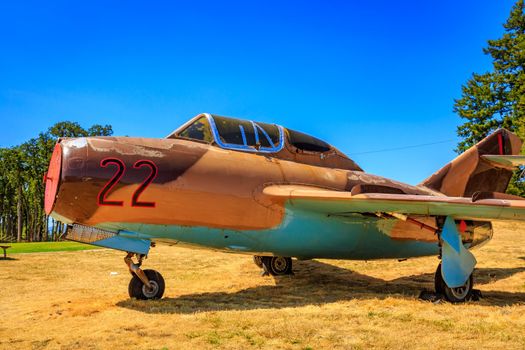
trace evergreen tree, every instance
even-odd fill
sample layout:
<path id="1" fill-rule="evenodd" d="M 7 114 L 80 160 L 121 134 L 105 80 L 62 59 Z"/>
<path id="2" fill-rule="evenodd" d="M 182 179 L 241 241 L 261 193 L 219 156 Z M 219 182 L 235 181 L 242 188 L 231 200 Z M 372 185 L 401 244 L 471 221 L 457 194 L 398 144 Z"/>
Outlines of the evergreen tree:
<path id="1" fill-rule="evenodd" d="M 519 0 L 514 4 L 509 17 L 504 25 L 505 32 L 501 38 L 488 41 L 488 47 L 484 49 L 484 53 L 491 56 L 493 61 L 493 67 L 492 71 L 481 74 L 474 73 L 462 88 L 462 96 L 455 101 L 454 112 L 467 121 L 458 127 L 457 133 L 462 139 L 457 148 L 458 153 L 464 151 L 498 128 L 506 128 L 517 133 L 521 138 L 525 140 L 525 74 L 524 70 L 525 60 L 525 25 L 524 0 Z M 525 185 L 522 170 L 515 173 L 508 190 L 509 193 L 525 196 Z"/>

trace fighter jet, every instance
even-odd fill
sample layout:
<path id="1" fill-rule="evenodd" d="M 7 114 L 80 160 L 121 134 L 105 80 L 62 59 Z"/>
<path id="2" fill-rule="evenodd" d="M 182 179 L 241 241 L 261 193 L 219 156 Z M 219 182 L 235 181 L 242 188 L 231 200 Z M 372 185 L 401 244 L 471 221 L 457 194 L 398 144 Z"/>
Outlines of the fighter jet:
<path id="1" fill-rule="evenodd" d="M 166 282 L 158 271 L 141 268 L 144 258 L 156 244 L 201 246 L 216 250 L 253 255 L 254 261 L 266 274 L 277 276 L 292 273 L 292 258 L 302 260 L 318 258 L 367 260 L 378 259 L 402 259 L 435 255 L 441 259 L 435 274 L 435 291 L 451 302 L 463 302 L 471 298 L 476 260 L 470 250 L 490 240 L 493 234 L 491 220 L 525 220 L 525 201 L 520 197 L 504 194 L 515 166 L 525 164 L 525 156 L 519 156 L 522 142 L 515 134 L 500 128 L 416 186 L 406 184 L 364 172 L 355 162 L 333 146 L 312 136 L 277 125 L 214 115 L 205 113 L 198 115 L 164 138 L 106 137 L 60 138 L 54 149 L 46 177 L 45 212 L 67 225 L 67 239 L 126 252 L 125 261 L 132 275 L 128 290 L 130 297 L 140 299 L 157 299 L 163 296 Z"/>

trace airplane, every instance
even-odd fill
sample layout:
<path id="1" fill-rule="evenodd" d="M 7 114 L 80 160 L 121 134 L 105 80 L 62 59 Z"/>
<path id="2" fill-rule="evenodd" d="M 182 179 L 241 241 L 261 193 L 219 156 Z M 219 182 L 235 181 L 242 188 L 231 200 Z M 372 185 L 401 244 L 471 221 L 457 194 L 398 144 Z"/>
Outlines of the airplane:
<path id="1" fill-rule="evenodd" d="M 489 241 L 493 235 L 491 220 L 525 220 L 525 200 L 505 193 L 515 167 L 525 164 L 525 156 L 520 156 L 522 141 L 510 131 L 500 128 L 416 186 L 365 173 L 356 163 L 335 147 L 317 138 L 282 126 L 203 113 L 196 116 L 164 138 L 110 137 L 60 138 L 55 145 L 45 179 L 45 212 L 67 225 L 66 239 L 127 252 L 124 261 L 132 275 L 128 288 L 129 297 L 139 299 L 160 299 L 163 295 L 166 283 L 159 272 L 141 267 L 150 249 L 157 244 L 186 245 L 252 255 L 255 263 L 266 274 L 277 276 L 292 274 L 292 259 L 402 259 L 437 255 L 441 260 L 435 272 L 435 291 L 452 303 L 469 301 L 473 292 L 473 275 L 476 259 L 470 250 Z"/>

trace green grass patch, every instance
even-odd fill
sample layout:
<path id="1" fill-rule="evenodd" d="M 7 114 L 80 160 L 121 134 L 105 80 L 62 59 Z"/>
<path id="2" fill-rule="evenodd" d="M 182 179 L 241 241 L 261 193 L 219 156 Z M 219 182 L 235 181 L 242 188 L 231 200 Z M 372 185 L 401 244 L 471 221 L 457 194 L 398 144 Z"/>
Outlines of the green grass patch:
<path id="1" fill-rule="evenodd" d="M 7 249 L 7 255 L 13 254 L 24 253 L 44 252 L 65 251 L 78 251 L 83 250 L 98 249 L 98 247 L 76 242 L 65 241 L 61 242 L 43 242 L 21 243 L 0 243 L 2 245 L 10 246 L 12 247 Z M 0 255 L 2 252 L 0 249 Z"/>

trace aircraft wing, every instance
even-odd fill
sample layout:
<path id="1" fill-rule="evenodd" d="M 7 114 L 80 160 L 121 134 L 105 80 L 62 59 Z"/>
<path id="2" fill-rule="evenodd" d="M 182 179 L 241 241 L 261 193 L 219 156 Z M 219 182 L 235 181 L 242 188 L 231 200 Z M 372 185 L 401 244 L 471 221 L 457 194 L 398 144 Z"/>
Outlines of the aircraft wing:
<path id="1" fill-rule="evenodd" d="M 520 197 L 508 196 L 514 199 L 497 199 L 493 198 L 474 200 L 470 198 L 458 197 L 395 194 L 379 193 L 363 193 L 353 195 L 349 192 L 323 189 L 314 187 L 293 185 L 272 185 L 264 188 L 263 193 L 276 202 L 285 202 L 295 208 L 324 214 L 339 215 L 354 213 L 395 213 L 405 215 L 448 216 L 458 219 L 513 220 L 525 220 L 525 200 L 515 199 Z"/>

